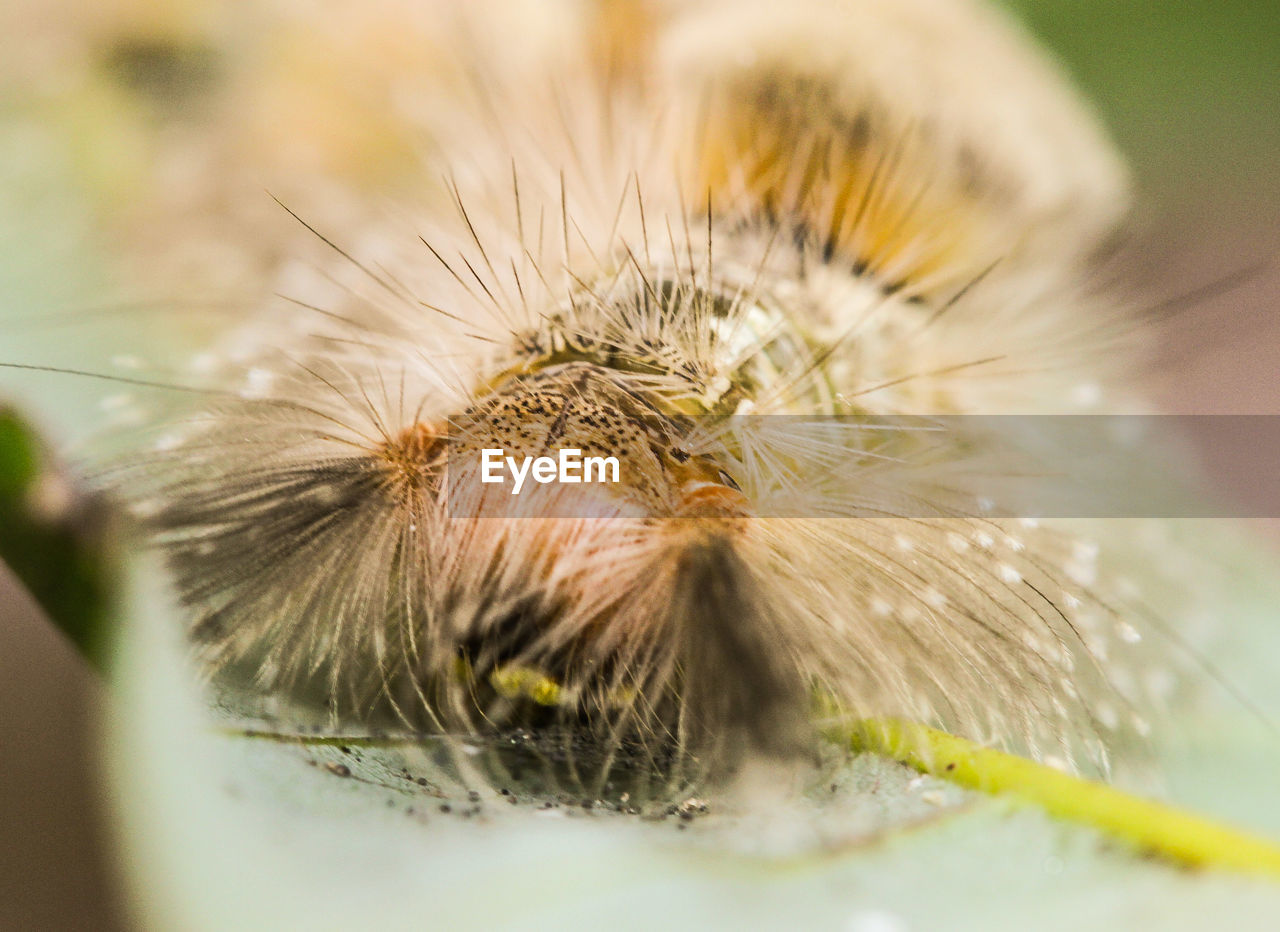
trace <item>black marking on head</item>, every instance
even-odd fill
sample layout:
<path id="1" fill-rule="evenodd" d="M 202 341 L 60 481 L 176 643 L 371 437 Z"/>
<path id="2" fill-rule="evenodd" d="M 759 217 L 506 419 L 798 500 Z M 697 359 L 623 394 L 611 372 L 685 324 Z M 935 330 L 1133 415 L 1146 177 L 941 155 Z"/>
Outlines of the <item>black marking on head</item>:
<path id="1" fill-rule="evenodd" d="M 805 747 L 809 706 L 803 677 L 781 642 L 778 629 L 769 618 L 756 580 L 729 535 L 711 532 L 689 542 L 679 555 L 672 609 L 681 651 L 683 715 L 695 755 L 708 759 L 712 767 L 733 767 L 748 751 L 781 758 L 795 757 Z"/>

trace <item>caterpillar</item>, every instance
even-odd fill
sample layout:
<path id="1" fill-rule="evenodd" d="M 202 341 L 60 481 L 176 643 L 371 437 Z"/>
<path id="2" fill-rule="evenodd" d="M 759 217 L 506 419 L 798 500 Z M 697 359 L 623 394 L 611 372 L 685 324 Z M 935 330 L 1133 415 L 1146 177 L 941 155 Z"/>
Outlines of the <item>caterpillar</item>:
<path id="1" fill-rule="evenodd" d="M 180 281 L 216 236 L 231 259 L 194 274 L 206 283 L 225 272 L 243 283 L 236 324 L 174 376 L 199 403 L 151 412 L 126 453 L 98 465 L 98 482 L 127 503 L 171 568 L 196 652 L 219 683 L 313 707 L 332 726 L 396 726 L 414 733 L 521 739 L 568 750 L 597 791 L 631 773 L 655 774 L 681 791 L 732 775 L 749 759 L 805 760 L 816 753 L 824 720 L 906 718 L 1073 769 L 1107 772 L 1113 751 L 1139 738 L 1171 688 L 1167 657 L 1143 635 L 1153 610 L 1114 564 L 1173 575 L 1165 546 L 1128 541 L 1131 528 L 993 515 L 956 484 L 954 470 L 990 455 L 979 435 L 938 444 L 867 429 L 865 419 L 1115 412 L 1136 406 L 1123 375 L 1141 346 L 1125 304 L 1096 286 L 1096 268 L 1114 244 L 1129 204 L 1125 171 L 1085 107 L 1000 15 L 964 0 L 802 0 L 782 10 L 764 2 L 386 3 L 343 12 L 318 39 L 282 11 L 275 27 L 295 61 L 261 64 L 238 107 L 215 111 L 198 154 L 217 181 L 190 178 L 136 206 L 141 231 L 178 201 L 207 219 L 181 250 L 136 231 L 131 249 Z M 560 448 L 619 459 L 619 483 L 518 496 L 480 483 L 477 457 L 490 448 L 531 458 Z M 914 467 L 877 518 L 865 513 L 886 461 Z M 360 101 L 370 69 L 387 80 L 375 108 Z M 242 181 L 249 171 L 271 183 L 249 209 Z M 1163 603 L 1180 603 L 1184 585 L 1162 579 Z M 298 235 L 266 234 L 265 210 Z M 309 120 L 343 119 L 331 139 Z M 394 201 L 370 209 L 379 181 Z"/>

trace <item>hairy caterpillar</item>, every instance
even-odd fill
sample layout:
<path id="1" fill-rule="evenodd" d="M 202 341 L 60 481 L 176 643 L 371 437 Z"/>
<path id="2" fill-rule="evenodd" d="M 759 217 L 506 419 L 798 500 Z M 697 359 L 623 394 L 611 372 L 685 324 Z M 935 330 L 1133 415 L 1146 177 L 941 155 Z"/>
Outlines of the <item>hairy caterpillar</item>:
<path id="1" fill-rule="evenodd" d="M 272 190 L 319 238 L 312 275 L 251 238 L 233 267 L 283 293 L 191 372 L 212 393 L 206 410 L 162 417 L 145 450 L 103 473 L 144 519 L 173 566 L 197 642 L 213 667 L 244 676 L 266 695 L 313 696 L 339 722 L 388 720 L 429 732 L 500 735 L 522 728 L 589 742 L 602 775 L 616 755 L 689 777 L 734 770 L 745 755 L 804 756 L 821 715 L 899 715 L 1049 757 L 1104 766 L 1115 735 L 1145 728 L 1143 692 L 1162 684 L 1160 660 L 1133 660 L 1142 617 L 1127 587 L 1097 570 L 1094 538 L 1067 528 L 960 513 L 951 518 L 850 517 L 871 454 L 858 431 L 800 419 L 756 436 L 733 417 L 1066 413 L 1122 406 L 1123 310 L 1091 291 L 1088 266 L 1124 212 L 1123 174 L 1085 114 L 996 18 L 965 3 L 805 3 L 782 15 L 761 4 L 587 4 L 471 4 L 348 14 L 356 25 L 403 16 L 418 82 L 401 116 L 415 130 L 401 219 L 388 221 L 331 180 L 325 147 L 291 185 L 265 153 Z M 630 481 L 601 500 L 548 502 L 566 515 L 501 518 L 507 503 L 467 499 L 444 473 L 486 445 L 535 453 L 570 436 L 576 446 L 632 454 Z M 272 139 L 249 113 L 207 156 L 243 164 Z"/>

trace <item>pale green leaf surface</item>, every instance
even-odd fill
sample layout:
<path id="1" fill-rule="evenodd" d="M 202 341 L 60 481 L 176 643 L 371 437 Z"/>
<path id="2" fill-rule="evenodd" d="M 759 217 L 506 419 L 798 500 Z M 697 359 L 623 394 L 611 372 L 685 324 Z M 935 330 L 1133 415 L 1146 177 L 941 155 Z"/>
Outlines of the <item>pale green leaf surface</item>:
<path id="1" fill-rule="evenodd" d="M 1148 860 L 1084 827 L 1055 822 L 1036 809 L 961 791 L 874 757 L 858 758 L 848 776 L 844 804 L 735 817 L 715 812 L 688 825 L 563 807 L 545 812 L 489 793 L 474 808 L 459 792 L 415 782 L 436 773 L 422 749 L 307 747 L 233 734 L 206 709 L 168 613 L 158 573 L 141 573 L 122 612 L 127 623 L 117 680 L 118 703 L 107 736 L 108 755 L 133 882 L 150 925 L 185 928 L 456 928 L 698 927 L 876 929 L 1271 928 L 1280 912 L 1280 886 L 1223 873 L 1193 873 Z M 1174 801 L 1278 835 L 1273 777 L 1278 740 L 1261 736 L 1237 702 L 1226 700 L 1176 726 L 1182 741 L 1160 755 Z M 1271 616 L 1256 579 L 1240 584 L 1257 620 Z M 1245 631 L 1255 630 L 1242 606 L 1235 613 Z"/>

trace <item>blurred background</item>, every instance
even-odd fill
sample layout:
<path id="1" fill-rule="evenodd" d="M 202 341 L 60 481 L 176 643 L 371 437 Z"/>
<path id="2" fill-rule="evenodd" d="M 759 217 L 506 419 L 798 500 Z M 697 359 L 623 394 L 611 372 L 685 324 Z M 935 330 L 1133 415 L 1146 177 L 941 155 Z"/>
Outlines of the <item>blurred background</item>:
<path id="1" fill-rule="evenodd" d="M 1135 227 L 1139 241 L 1132 253 L 1131 278 L 1153 303 L 1177 299 L 1176 312 L 1159 330 L 1159 361 L 1152 391 L 1167 410 L 1183 413 L 1280 413 L 1280 137 L 1280 9 L 1272 2 L 1173 0 L 1154 7 L 1139 0 L 1006 0 L 1005 4 L 1060 59 L 1104 121 L 1135 172 L 1138 200 Z"/>
<path id="2" fill-rule="evenodd" d="M 1153 305 L 1171 302 L 1157 332 L 1150 391 L 1166 410 L 1190 413 L 1280 413 L 1280 170 L 1280 10 L 1255 0 L 1006 0 L 1006 5 L 1063 62 L 1133 165 L 1138 192 L 1135 243 L 1126 249 L 1126 280 Z M 228 47 L 226 29 L 245 29 L 253 13 L 227 17 L 207 4 L 112 0 L 94 4 L 19 0 L 0 16 L 0 361 L 48 360 L 49 347 L 95 340 L 95 356 L 133 353 L 138 336 L 105 306 L 90 325 L 51 332 L 46 320 L 60 309 L 88 307 L 118 279 L 129 279 L 128 257 L 107 256 L 118 217 L 139 229 L 138 187 L 158 184 L 171 209 L 197 209 L 221 196 L 209 177 L 255 158 L 278 157 L 233 141 L 195 164 L 153 162 L 157 138 L 177 151 L 237 62 L 213 52 Z M 126 926 L 117 896 L 92 743 L 104 696 L 96 677 L 0 567 L 0 819 L 7 843 L 0 847 L 0 929 L 112 929 Z M 387 137 L 386 115 L 360 97 L 388 67 L 412 80 L 415 56 L 385 35 L 360 31 L 338 17 L 305 47 L 295 44 L 259 57 L 287 73 L 260 105 L 290 132 L 288 115 L 316 94 L 345 133 L 384 142 L 332 151 L 333 170 L 364 176 L 401 173 L 412 184 L 413 140 Z M 22 403 L 61 440 L 73 441 L 99 417 L 79 381 L 52 379 L 22 382 Z M 138 257 L 160 245 L 179 259 L 163 272 L 179 283 L 191 267 L 231 268 L 238 259 L 218 255 L 218 229 L 184 243 L 130 242 Z M 1276 464 L 1250 461 L 1248 446 L 1209 453 L 1228 458 L 1240 480 Z M 215 282 L 203 282 L 211 303 L 227 299 Z M 3 378 L 0 395 L 17 393 L 18 379 Z M 295 158 L 285 139 L 278 158 Z M 79 422 L 63 417 L 72 408 L 82 411 Z"/>

